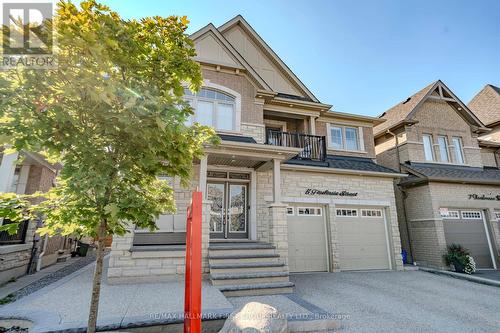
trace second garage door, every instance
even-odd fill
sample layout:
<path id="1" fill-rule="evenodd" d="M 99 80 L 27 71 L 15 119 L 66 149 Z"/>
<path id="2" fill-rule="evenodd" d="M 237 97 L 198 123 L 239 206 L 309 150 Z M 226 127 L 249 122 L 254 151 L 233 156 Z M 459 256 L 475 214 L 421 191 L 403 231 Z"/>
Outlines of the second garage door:
<path id="1" fill-rule="evenodd" d="M 313 272 L 328 271 L 328 263 L 325 220 L 324 211 L 322 206 L 301 205 L 289 206 L 287 212 L 289 258 L 288 259 L 290 272 Z"/>
<path id="2" fill-rule="evenodd" d="M 339 246 L 339 258 L 341 270 L 359 270 L 390 269 L 390 262 L 388 252 L 387 234 L 386 230 L 384 212 L 383 208 L 336 206 L 335 213 L 335 218 L 338 232 Z"/>

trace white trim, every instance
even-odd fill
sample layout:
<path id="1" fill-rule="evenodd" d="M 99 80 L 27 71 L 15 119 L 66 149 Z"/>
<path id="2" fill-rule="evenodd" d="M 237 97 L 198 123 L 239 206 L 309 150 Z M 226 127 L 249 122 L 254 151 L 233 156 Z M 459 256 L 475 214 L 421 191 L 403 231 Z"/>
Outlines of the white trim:
<path id="1" fill-rule="evenodd" d="M 365 151 L 363 135 L 362 129 L 363 127 L 352 126 L 336 124 L 337 123 L 327 123 L 327 149 L 341 151 L 357 153 L 363 153 L 367 151 Z M 356 150 L 346 149 L 346 129 L 355 129 L 357 134 L 357 143 L 358 149 Z M 342 148 L 337 148 L 332 145 L 331 128 L 333 127 L 340 128 L 342 136 Z"/>
<path id="2" fill-rule="evenodd" d="M 489 229 L 488 231 L 487 221 L 484 212 L 483 212 L 482 216 L 483 224 L 485 231 L 488 243 L 489 251 L 490 249 L 490 254 L 492 262 L 494 269 L 497 269 L 496 259 L 494 253 L 492 243 L 490 238 Z"/>
<path id="3" fill-rule="evenodd" d="M 250 212 L 249 216 L 250 218 L 248 222 L 249 226 L 249 234 L 248 236 L 250 240 L 257 240 L 257 185 L 256 172 L 253 168 L 250 174 Z"/>
<path id="4" fill-rule="evenodd" d="M 366 151 L 364 141 L 364 131 L 362 126 L 359 126 L 358 129 L 358 135 L 359 147 L 360 151 L 364 152 Z"/>

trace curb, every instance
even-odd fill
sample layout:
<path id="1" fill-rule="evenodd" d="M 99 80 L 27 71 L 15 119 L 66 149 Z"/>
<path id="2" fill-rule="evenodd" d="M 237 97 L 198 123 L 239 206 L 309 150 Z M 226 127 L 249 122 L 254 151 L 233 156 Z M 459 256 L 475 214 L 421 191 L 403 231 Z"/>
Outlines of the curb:
<path id="1" fill-rule="evenodd" d="M 478 277 L 468 275 L 454 272 L 435 269 L 423 267 L 419 267 L 419 270 L 439 275 L 444 275 L 463 280 L 465 280 L 477 283 L 496 287 L 500 287 L 500 281 L 497 281 L 489 279 Z"/>

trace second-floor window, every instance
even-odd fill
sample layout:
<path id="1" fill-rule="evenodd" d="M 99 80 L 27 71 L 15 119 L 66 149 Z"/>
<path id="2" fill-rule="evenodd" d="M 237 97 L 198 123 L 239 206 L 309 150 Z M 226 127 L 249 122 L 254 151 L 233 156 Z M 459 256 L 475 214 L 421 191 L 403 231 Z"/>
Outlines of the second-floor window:
<path id="1" fill-rule="evenodd" d="M 188 119 L 188 125 L 197 122 L 203 125 L 211 126 L 218 130 L 235 131 L 235 97 L 230 95 L 213 89 L 203 88 L 196 94 L 193 94 L 187 87 L 185 90 L 185 100 L 187 100 L 193 108 L 196 113 Z"/>
<path id="2" fill-rule="evenodd" d="M 463 150 L 462 139 L 459 137 L 454 137 L 453 136 L 452 141 L 454 147 L 454 151 L 455 161 L 457 164 L 464 164 L 464 159 Z"/>
<path id="3" fill-rule="evenodd" d="M 438 136 L 438 142 L 440 154 L 440 158 L 442 162 L 449 162 L 448 142 L 447 137 L 445 136 Z"/>
<path id="4" fill-rule="evenodd" d="M 427 161 L 434 161 L 434 156 L 433 145 L 432 136 L 428 134 L 424 134 L 423 137 L 424 153 L 426 162 Z"/>
<path id="5" fill-rule="evenodd" d="M 360 141 L 359 132 L 358 128 L 352 127 L 348 127 L 333 125 L 329 125 L 329 147 L 333 149 L 354 151 L 358 151 L 362 150 Z"/>

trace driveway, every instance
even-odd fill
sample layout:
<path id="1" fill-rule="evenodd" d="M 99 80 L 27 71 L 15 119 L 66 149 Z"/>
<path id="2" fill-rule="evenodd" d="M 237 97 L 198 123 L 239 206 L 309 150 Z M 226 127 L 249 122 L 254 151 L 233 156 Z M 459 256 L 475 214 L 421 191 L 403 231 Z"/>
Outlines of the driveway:
<path id="1" fill-rule="evenodd" d="M 484 285 L 419 271 L 408 271 L 404 272 L 352 272 L 292 275 L 291 279 L 296 285 L 296 293 L 306 300 L 334 314 L 344 314 L 349 317 L 342 320 L 342 332 L 500 332 L 500 288 Z"/>

